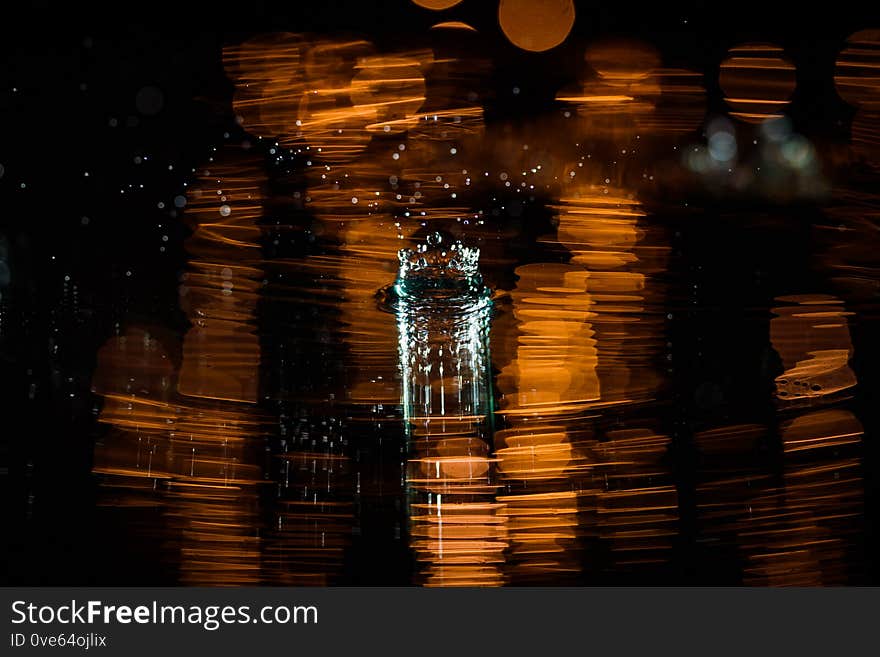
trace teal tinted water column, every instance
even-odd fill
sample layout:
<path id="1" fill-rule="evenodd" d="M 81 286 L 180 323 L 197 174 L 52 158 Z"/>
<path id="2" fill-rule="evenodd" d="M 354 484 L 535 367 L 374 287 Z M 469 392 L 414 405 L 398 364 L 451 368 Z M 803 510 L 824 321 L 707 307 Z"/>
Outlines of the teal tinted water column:
<path id="1" fill-rule="evenodd" d="M 399 251 L 400 269 L 391 295 L 397 318 L 402 389 L 402 402 L 407 438 L 407 483 L 411 543 L 420 565 L 420 580 L 427 585 L 496 585 L 502 583 L 501 568 L 505 546 L 504 519 L 494 498 L 496 491 L 492 439 L 493 398 L 489 345 L 489 333 L 492 305 L 489 289 L 484 285 L 479 269 L 479 249 L 463 246 L 460 242 L 446 243 L 439 233 L 431 233 L 423 245 Z"/>

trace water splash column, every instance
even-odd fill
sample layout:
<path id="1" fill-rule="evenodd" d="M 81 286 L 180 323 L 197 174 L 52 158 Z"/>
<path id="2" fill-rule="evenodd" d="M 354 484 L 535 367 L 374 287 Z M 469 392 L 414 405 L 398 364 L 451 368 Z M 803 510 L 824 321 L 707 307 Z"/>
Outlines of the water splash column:
<path id="1" fill-rule="evenodd" d="M 479 272 L 479 250 L 455 242 L 446 246 L 440 233 L 433 233 L 418 248 L 399 251 L 400 270 L 390 295 L 398 326 L 403 408 L 407 437 L 406 483 L 408 492 L 411 545 L 420 564 L 420 580 L 426 585 L 453 586 L 498 585 L 502 583 L 501 567 L 506 546 L 504 519 L 498 512 L 492 444 L 493 399 L 489 351 L 489 330 L 492 308 L 490 295 Z"/>

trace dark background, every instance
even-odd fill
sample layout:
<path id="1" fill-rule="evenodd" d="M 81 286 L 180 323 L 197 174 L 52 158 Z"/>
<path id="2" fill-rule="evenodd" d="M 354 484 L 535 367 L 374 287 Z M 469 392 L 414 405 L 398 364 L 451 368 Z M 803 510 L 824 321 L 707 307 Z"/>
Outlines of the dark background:
<path id="1" fill-rule="evenodd" d="M 717 67 L 730 46 L 743 41 L 769 41 L 782 45 L 797 65 L 798 85 L 790 113 L 797 129 L 817 140 L 845 141 L 853 110 L 838 97 L 833 86 L 834 61 L 848 34 L 880 23 L 864 3 L 835 2 L 814 9 L 792 3 L 578 3 L 576 24 L 565 44 L 545 54 L 524 53 L 507 42 L 497 25 L 496 1 L 468 0 L 446 12 L 427 11 L 405 0 L 215 4 L 162 2 L 89 7 L 76 3 L 34 2 L 8 10 L 0 25 L 0 166 L 0 232 L 9 244 L 10 286 L 5 290 L 0 340 L 0 462 L 4 484 L 2 521 L 7 582 L 28 584 L 147 583 L 166 580 L 159 566 L 137 558 L 139 547 L 125 542 L 125 528 L 100 523 L 95 511 L 96 483 L 90 473 L 98 399 L 88 391 L 96 352 L 120 321 L 185 328 L 175 289 L 184 263 L 185 223 L 170 215 L 174 199 L 216 146 L 242 137 L 230 110 L 233 87 L 222 72 L 221 47 L 262 31 L 359 33 L 388 49 L 420 44 L 429 26 L 442 20 L 463 20 L 480 30 L 480 43 L 495 65 L 486 121 L 543 113 L 559 88 L 579 76 L 584 44 L 600 36 L 635 36 L 656 45 L 666 64 L 704 71 L 710 109 L 724 109 L 717 85 Z M 685 231 L 676 248 L 686 250 L 691 264 L 702 264 L 700 307 L 712 308 L 716 296 L 735 294 L 731 308 L 672 328 L 685 344 L 696 334 L 706 335 L 716 356 L 695 364 L 693 354 L 683 354 L 675 385 L 685 391 L 697 390 L 712 368 L 729 368 L 748 386 L 766 342 L 766 325 L 749 336 L 721 321 L 751 303 L 766 304 L 773 288 L 790 288 L 809 247 L 809 230 L 767 230 L 722 222 Z M 865 481 L 867 554 L 876 552 L 876 449 L 871 442 L 877 424 L 876 323 L 869 314 L 851 323 L 857 359 L 853 365 L 860 382 L 856 405 L 866 429 Z M 161 108 L 156 113 L 139 110 L 137 96 L 145 87 L 161 90 Z M 683 523 L 687 537 L 688 448 L 685 437 L 677 454 L 683 473 Z M 754 415 L 773 411 L 750 405 L 767 391 L 757 389 L 738 400 Z M 682 565 L 674 582 L 711 583 Z M 709 418 L 696 403 L 682 435 Z M 741 362 L 725 352 L 734 339 L 751 358 Z M 689 289 L 695 266 L 678 271 L 680 289 Z M 801 277 L 793 284 L 813 293 L 823 282 Z M 765 289 L 751 283 L 755 269 L 764 269 Z M 877 582 L 873 562 L 859 582 Z M 733 256 L 737 243 L 751 252 L 746 260 Z M 63 283 L 65 275 L 77 286 L 76 298 Z M 729 208 L 722 202 L 708 211 L 723 213 Z M 750 249 L 759 233 L 763 248 Z"/>

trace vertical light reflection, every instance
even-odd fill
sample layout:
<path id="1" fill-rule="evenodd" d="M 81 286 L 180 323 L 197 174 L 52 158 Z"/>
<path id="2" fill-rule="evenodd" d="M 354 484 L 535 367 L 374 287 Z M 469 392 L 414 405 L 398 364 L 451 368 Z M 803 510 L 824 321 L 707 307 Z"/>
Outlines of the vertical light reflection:
<path id="1" fill-rule="evenodd" d="M 600 386 L 597 373 L 598 353 L 590 322 L 592 301 L 586 291 L 586 272 L 579 265 L 539 263 L 518 267 L 518 280 L 510 295 L 515 343 L 507 345 L 509 363 L 500 370 L 497 383 L 501 396 L 501 413 L 508 428 L 495 434 L 499 472 L 507 490 L 498 500 L 503 503 L 510 537 L 510 574 L 512 583 L 541 582 L 553 577 L 574 576 L 580 572 L 580 539 L 584 532 L 583 495 L 591 493 L 584 479 L 592 461 L 586 450 L 590 437 L 577 419 L 600 400 Z"/>
<path id="2" fill-rule="evenodd" d="M 262 480 L 260 461 L 262 415 L 255 409 L 260 359 L 256 322 L 257 293 L 262 274 L 258 244 L 265 177 L 259 159 L 231 151 L 200 176 L 199 182 L 188 194 L 188 215 L 196 226 L 186 245 L 191 258 L 180 288 L 181 304 L 193 325 L 185 336 L 177 391 L 181 394 L 178 420 L 170 435 L 174 478 L 168 483 L 169 513 L 180 529 L 181 582 L 194 585 L 253 584 L 261 582 L 259 486 Z"/>
<path id="3" fill-rule="evenodd" d="M 505 412 L 506 416 L 525 415 L 544 417 L 584 410 L 600 400 L 600 385 L 597 373 L 598 351 L 590 323 L 592 302 L 586 291 L 588 272 L 574 265 L 542 263 L 521 266 L 516 271 L 518 282 L 510 294 L 519 333 L 516 357 L 499 375 L 499 385 L 506 399 Z"/>
<path id="4" fill-rule="evenodd" d="M 664 349 L 663 292 L 654 275 L 664 270 L 669 249 L 647 217 L 630 181 L 636 151 L 650 148 L 649 136 L 682 130 L 655 110 L 662 95 L 656 50 L 644 43 L 614 40 L 595 43 L 585 55 L 593 74 L 580 87 L 558 93 L 566 119 L 575 111 L 580 142 L 573 160 L 555 170 L 559 198 L 551 205 L 558 220 L 556 234 L 542 240 L 550 247 L 561 247 L 568 252 L 567 262 L 542 262 L 518 267 L 516 287 L 510 292 L 514 337 L 499 345 L 507 357 L 498 379 L 505 428 L 498 440 L 499 470 L 507 488 L 503 499 L 509 519 L 511 577 L 516 581 L 540 581 L 554 573 L 578 574 L 583 568 L 583 537 L 596 532 L 619 572 L 660 565 L 671 559 L 672 539 L 677 533 L 678 499 L 665 458 L 669 438 L 649 428 L 654 422 L 646 418 L 635 427 L 605 428 L 604 414 L 654 402 L 663 379 L 658 364 Z M 667 82 L 667 100 L 690 107 L 698 91 L 689 95 Z"/>
<path id="5" fill-rule="evenodd" d="M 652 276 L 664 268 L 669 248 L 658 242 L 657 230 L 644 221 L 645 213 L 634 198 L 607 186 L 580 186 L 572 184 L 558 206 L 559 214 L 558 240 L 572 253 L 571 261 L 585 268 L 585 288 L 593 303 L 591 322 L 599 346 L 597 368 L 602 388 L 602 402 L 607 403 L 648 400 L 654 396 L 661 380 L 655 361 L 662 350 L 663 315 L 661 311 L 662 291 L 657 284 L 652 284 Z"/>
<path id="6" fill-rule="evenodd" d="M 783 454 L 783 480 L 780 503 L 770 511 L 775 526 L 764 528 L 765 534 L 750 531 L 746 535 L 751 539 L 757 533 L 759 547 L 747 538 L 743 549 L 758 547 L 747 570 L 747 583 L 778 585 L 842 585 L 848 582 L 852 574 L 846 568 L 859 568 L 858 542 L 864 484 L 861 475 L 861 457 L 862 425 L 852 412 L 841 406 L 858 381 L 848 363 L 854 352 L 848 322 L 849 313 L 845 308 L 843 301 L 832 296 L 815 294 L 779 297 L 786 305 L 775 308 L 770 330 L 771 343 L 782 359 L 785 372 L 776 379 L 781 419 L 779 430 Z M 803 407 L 818 403 L 831 407 L 816 410 Z"/>
<path id="7" fill-rule="evenodd" d="M 660 290 L 651 283 L 651 275 L 663 268 L 667 252 L 645 221 L 645 213 L 633 196 L 608 185 L 591 185 L 575 180 L 589 177 L 592 167 L 568 167 L 558 210 L 558 234 L 547 242 L 562 245 L 572 254 L 568 263 L 536 263 L 517 268 L 518 282 L 510 294 L 516 334 L 510 360 L 498 377 L 503 416 L 509 428 L 499 434 L 499 469 L 511 494 L 502 497 L 510 522 L 512 576 L 525 580 L 581 571 L 580 540 L 588 529 L 587 510 L 594 508 L 598 534 L 620 571 L 661 564 L 671 558 L 672 540 L 677 531 L 678 501 L 665 458 L 669 438 L 644 427 L 599 432 L 602 414 L 616 407 L 631 407 L 655 400 L 661 379 L 656 363 L 662 350 L 663 319 Z"/>
<path id="8" fill-rule="evenodd" d="M 152 503 L 162 506 L 166 525 L 161 529 L 170 547 L 176 551 L 181 583 L 210 585 L 253 584 L 261 580 L 258 489 L 263 474 L 257 460 L 263 419 L 255 408 L 260 352 L 255 323 L 258 279 L 260 278 L 257 219 L 261 216 L 263 177 L 260 161 L 237 152 L 227 152 L 212 169 L 201 172 L 199 184 L 190 188 L 187 203 L 195 232 L 186 244 L 191 258 L 179 288 L 181 306 L 193 325 L 183 339 L 182 363 L 177 373 L 150 333 L 131 328 L 126 335 L 114 338 L 101 351 L 94 389 L 106 397 L 100 420 L 116 428 L 96 450 L 95 471 L 104 475 L 107 487 L 143 489 L 152 481 Z"/>
<path id="9" fill-rule="evenodd" d="M 665 271 L 669 250 L 661 230 L 649 218 L 638 198 L 636 179 L 631 173 L 639 161 L 636 153 L 650 149 L 654 140 L 682 129 L 658 110 L 678 101 L 699 114 L 699 86 L 675 87 L 662 73 L 656 51 L 647 44 L 614 40 L 596 43 L 587 50 L 586 60 L 597 76 L 585 84 L 584 95 L 558 98 L 578 111 L 584 131 L 583 155 L 562 170 L 556 241 L 571 253 L 570 264 L 583 270 L 584 292 L 590 302 L 588 321 L 596 347 L 595 361 L 588 365 L 598 380 L 598 399 L 590 405 L 597 414 L 597 442 L 590 447 L 595 481 L 600 482 L 595 499 L 598 537 L 610 553 L 615 573 L 640 572 L 663 565 L 672 558 L 673 538 L 677 535 L 678 499 L 667 457 L 670 438 L 657 430 L 650 418 L 606 428 L 600 418 L 618 408 L 634 409 L 657 401 L 664 378 L 660 365 L 665 351 L 665 293 L 657 275 Z M 612 160 L 614 168 L 602 162 Z"/>
<path id="10" fill-rule="evenodd" d="M 581 482 L 590 462 L 585 450 L 583 437 L 573 437 L 563 424 L 530 424 L 522 418 L 510 421 L 513 427 L 496 433 L 496 442 L 499 473 L 506 486 L 506 493 L 497 497 L 503 508 L 501 512 L 506 518 L 509 541 L 508 570 L 512 584 L 537 583 L 549 581 L 564 581 L 581 573 L 581 538 L 584 533 L 583 497 L 591 493 Z"/>

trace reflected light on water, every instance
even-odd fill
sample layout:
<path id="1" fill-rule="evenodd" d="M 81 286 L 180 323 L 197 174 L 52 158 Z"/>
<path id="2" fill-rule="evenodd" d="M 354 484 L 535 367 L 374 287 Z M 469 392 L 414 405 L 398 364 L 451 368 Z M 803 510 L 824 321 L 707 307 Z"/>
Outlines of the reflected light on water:
<path id="1" fill-rule="evenodd" d="M 496 500 L 495 461 L 492 457 L 492 384 L 489 366 L 489 322 L 492 308 L 478 271 L 479 250 L 456 243 L 446 244 L 439 233 L 431 233 L 426 242 L 400 252 L 400 270 L 395 287 L 404 416 L 407 432 L 407 485 L 410 492 L 410 521 L 411 545 L 423 569 L 422 578 L 427 586 L 492 586 L 502 584 L 506 530 L 505 519 Z"/>
<path id="2" fill-rule="evenodd" d="M 100 419 L 107 429 L 94 451 L 104 505 L 155 511 L 155 525 L 139 530 L 158 535 L 183 584 L 328 584 L 341 580 L 375 505 L 393 507 L 384 542 L 412 552 L 415 582 L 433 587 L 580 582 L 593 576 L 668 573 L 683 538 L 679 508 L 679 444 L 693 450 L 692 488 L 695 570 L 713 563 L 738 583 L 783 585 L 847 583 L 846 563 L 858 568 L 863 427 L 854 409 L 857 382 L 853 362 L 859 303 L 873 304 L 878 276 L 871 249 L 878 209 L 870 194 L 839 188 L 816 232 L 825 248 L 820 259 L 836 294 L 789 294 L 773 299 L 765 345 L 775 353 L 763 415 L 704 419 L 684 427 L 673 410 L 672 328 L 680 327 L 678 275 L 691 284 L 703 275 L 671 259 L 673 238 L 684 244 L 696 230 L 662 206 L 658 168 L 721 182 L 709 191 L 771 189 L 777 201 L 800 186 L 818 190 L 823 153 L 783 116 L 795 89 L 795 68 L 778 45 L 744 43 L 729 50 L 718 76 L 731 116 L 755 127 L 707 116 L 701 73 L 665 66 L 655 47 L 632 39 L 603 39 L 587 46 L 580 81 L 557 92 L 553 114 L 518 124 L 484 117 L 489 63 L 455 54 L 457 42 L 478 44 L 473 26 L 445 20 L 429 31 L 432 48 L 382 53 L 368 40 L 279 33 L 224 48 L 223 65 L 235 88 L 232 108 L 242 128 L 265 140 L 265 153 L 225 148 L 187 191 L 185 218 L 191 229 L 178 299 L 189 325 L 183 333 L 133 322 L 115 333 L 98 352 L 93 390 L 104 399 Z M 851 36 L 837 62 L 836 89 L 856 109 L 851 148 L 841 145 L 839 158 L 868 178 L 878 161 L 877 32 L 863 31 Z M 497 19 L 512 44 L 533 54 L 557 47 L 568 37 L 576 14 L 571 0 L 501 0 Z M 459 4 L 453 0 L 414 0 L 422 9 L 441 10 Z M 497 289 L 491 297 L 475 267 L 479 244 L 484 274 Z M 686 141 L 705 123 L 705 145 Z"/>
<path id="3" fill-rule="evenodd" d="M 95 471 L 103 474 L 110 489 L 125 486 L 125 478 L 142 477 L 153 481 L 153 503 L 162 506 L 165 529 L 176 533 L 181 582 L 192 584 L 244 584 L 260 582 L 260 539 L 256 529 L 259 514 L 258 489 L 262 476 L 256 460 L 262 417 L 254 408 L 260 352 L 255 330 L 256 280 L 259 275 L 256 220 L 259 215 L 264 177 L 254 160 L 233 152 L 230 162 L 203 173 L 200 185 L 190 188 L 188 204 L 195 230 L 187 245 L 191 258 L 180 288 L 181 305 L 193 324 L 183 340 L 182 362 L 177 373 L 147 334 L 132 329 L 125 337 L 112 339 L 102 350 L 104 356 L 95 378 L 95 389 L 106 396 L 101 421 L 116 427 L 96 452 Z M 140 351 L 142 357 L 119 359 L 120 349 Z M 113 385 L 127 378 L 129 382 L 143 382 L 137 387 Z M 168 384 L 177 376 L 177 394 Z"/>
<path id="4" fill-rule="evenodd" d="M 758 123 L 774 116 L 779 116 L 788 104 L 796 86 L 795 65 L 784 56 L 782 48 L 773 44 L 755 43 L 747 43 L 730 48 L 726 59 L 720 64 L 719 83 L 725 95 L 725 101 L 731 109 L 731 115 L 745 122 Z"/>
<path id="5" fill-rule="evenodd" d="M 616 146 L 626 145 L 622 140 L 627 137 L 633 137 L 642 127 L 642 123 L 649 123 L 662 90 L 656 72 L 660 62 L 657 52 L 649 45 L 638 41 L 624 40 L 603 40 L 590 45 L 586 50 L 585 57 L 589 70 L 580 84 L 565 88 L 557 93 L 556 100 L 575 109 L 582 122 L 581 130 L 587 134 L 596 133 L 599 139 L 611 139 Z"/>
<path id="6" fill-rule="evenodd" d="M 777 396 L 784 400 L 797 400 L 834 394 L 852 387 L 856 384 L 856 378 L 848 364 L 853 351 L 847 320 L 852 313 L 846 312 L 840 299 L 824 295 L 801 295 L 778 298 L 779 301 L 795 304 L 773 308 L 774 317 L 770 323 L 770 336 L 773 346 L 781 357 L 785 372 L 776 378 Z"/>
<path id="7" fill-rule="evenodd" d="M 880 110 L 880 29 L 859 31 L 849 36 L 845 46 L 837 59 L 834 79 L 839 94 L 847 102 L 865 109 L 876 111 Z"/>

